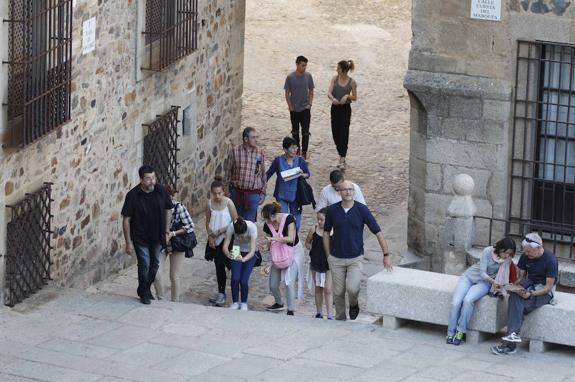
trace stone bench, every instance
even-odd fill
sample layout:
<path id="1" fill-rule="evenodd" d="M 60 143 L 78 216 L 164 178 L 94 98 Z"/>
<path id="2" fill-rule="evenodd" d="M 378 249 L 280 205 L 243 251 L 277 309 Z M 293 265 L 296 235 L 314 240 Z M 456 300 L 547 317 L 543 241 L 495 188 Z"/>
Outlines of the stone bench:
<path id="1" fill-rule="evenodd" d="M 555 297 L 557 301 L 557 305 L 546 305 L 525 316 L 521 331 L 521 338 L 529 341 L 529 350 L 535 352 L 543 352 L 548 343 L 571 346 L 575 346 L 575 294 L 556 292 Z"/>
<path id="2" fill-rule="evenodd" d="M 405 268 L 395 267 L 392 273 L 383 271 L 369 278 L 367 282 L 367 311 L 383 315 L 383 326 L 392 329 L 398 328 L 404 320 L 410 320 L 447 326 L 452 297 L 459 277 L 450 275 Z M 467 332 L 467 343 L 477 343 L 483 338 L 482 333 L 498 333 L 506 324 L 507 305 L 503 300 L 486 296 L 477 302 Z"/>

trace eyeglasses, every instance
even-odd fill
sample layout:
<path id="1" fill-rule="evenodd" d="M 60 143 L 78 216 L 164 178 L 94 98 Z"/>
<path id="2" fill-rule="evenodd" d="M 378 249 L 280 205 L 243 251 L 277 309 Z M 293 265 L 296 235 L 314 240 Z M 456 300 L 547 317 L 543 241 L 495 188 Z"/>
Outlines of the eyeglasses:
<path id="1" fill-rule="evenodd" d="M 355 191 L 354 190 L 354 188 L 338 188 L 338 191 L 349 192 Z"/>

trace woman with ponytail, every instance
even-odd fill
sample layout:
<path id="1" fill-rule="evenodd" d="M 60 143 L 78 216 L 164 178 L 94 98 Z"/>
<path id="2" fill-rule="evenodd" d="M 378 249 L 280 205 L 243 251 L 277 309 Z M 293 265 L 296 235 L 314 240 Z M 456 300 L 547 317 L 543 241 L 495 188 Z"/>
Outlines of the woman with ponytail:
<path id="1" fill-rule="evenodd" d="M 232 200 L 225 196 L 221 177 L 216 176 L 210 187 L 210 198 L 206 210 L 206 230 L 208 234 L 208 242 L 206 246 L 206 260 L 213 260 L 215 265 L 218 288 L 218 292 L 209 301 L 217 306 L 224 306 L 226 299 L 225 290 L 227 278 L 226 273 L 226 268 L 230 269 L 231 264 L 229 260 L 223 253 L 223 249 L 225 234 L 230 224 L 238 218 L 238 214 Z"/>
<path id="2" fill-rule="evenodd" d="M 274 254 L 270 254 L 272 258 L 272 265 L 270 271 L 269 286 L 275 300 L 273 305 L 266 307 L 267 311 L 279 311 L 284 309 L 284 307 L 279 287 L 281 281 L 285 280 L 287 305 L 287 315 L 294 315 L 295 283 L 297 279 L 303 277 L 304 250 L 297 233 L 295 219 L 292 215 L 281 212 L 281 207 L 279 203 L 275 202 L 264 205 L 260 214 L 265 221 L 263 230 L 270 245 L 270 251 L 278 249 L 291 250 L 293 259 L 290 264 L 274 264 Z M 298 280 L 298 299 L 303 298 L 303 280 Z"/>
<path id="3" fill-rule="evenodd" d="M 357 83 L 347 74 L 354 71 L 354 62 L 351 60 L 343 60 L 337 63 L 337 75 L 332 78 L 329 86 L 328 97 L 332 101 L 331 110 L 331 126 L 333 139 L 340 157 L 338 167 L 345 171 L 349 137 L 349 131 L 351 116 L 351 102 L 357 100 Z"/>

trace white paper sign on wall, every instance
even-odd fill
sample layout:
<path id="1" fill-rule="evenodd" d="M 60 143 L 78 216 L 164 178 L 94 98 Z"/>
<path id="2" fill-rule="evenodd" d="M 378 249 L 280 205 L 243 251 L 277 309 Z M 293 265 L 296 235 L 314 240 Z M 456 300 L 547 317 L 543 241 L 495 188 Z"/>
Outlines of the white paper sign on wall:
<path id="1" fill-rule="evenodd" d="M 476 19 L 494 21 L 501 21 L 501 0 L 471 0 L 471 18 Z"/>
<path id="2" fill-rule="evenodd" d="M 86 54 L 91 52 L 95 50 L 96 42 L 96 19 L 97 18 L 93 17 L 83 22 L 82 37 L 82 54 Z"/>

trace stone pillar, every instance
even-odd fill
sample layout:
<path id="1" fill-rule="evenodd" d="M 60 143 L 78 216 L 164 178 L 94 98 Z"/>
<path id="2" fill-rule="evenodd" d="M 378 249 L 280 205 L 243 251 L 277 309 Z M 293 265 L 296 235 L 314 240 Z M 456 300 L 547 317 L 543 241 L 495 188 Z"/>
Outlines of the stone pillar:
<path id="1" fill-rule="evenodd" d="M 443 266 L 443 273 L 455 275 L 460 275 L 467 268 L 466 259 L 466 253 L 471 247 L 474 235 L 474 227 L 473 216 L 475 215 L 477 208 L 471 196 L 473 192 L 475 185 L 473 178 L 466 174 L 458 174 L 453 181 L 453 189 L 455 196 L 448 207 L 444 235 Z"/>

